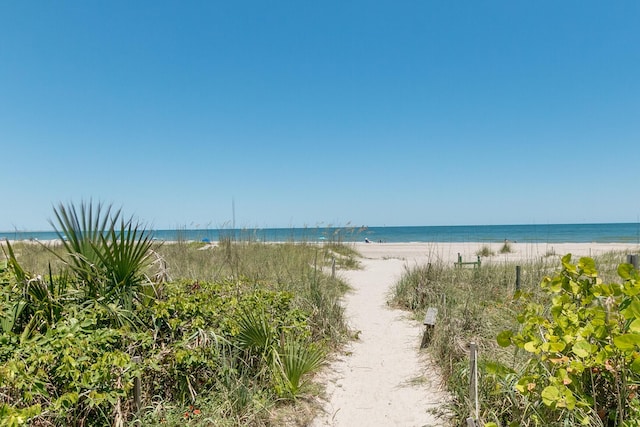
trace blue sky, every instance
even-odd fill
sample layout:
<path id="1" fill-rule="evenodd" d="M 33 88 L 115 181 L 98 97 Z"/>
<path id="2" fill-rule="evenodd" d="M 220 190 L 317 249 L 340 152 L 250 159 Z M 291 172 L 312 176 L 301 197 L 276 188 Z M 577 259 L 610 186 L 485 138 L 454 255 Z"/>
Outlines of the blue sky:
<path id="1" fill-rule="evenodd" d="M 48 230 L 54 204 L 91 199 L 111 203 L 157 228 L 217 228 L 231 223 L 233 202 L 237 227 L 275 227 L 333 225 L 422 225 L 637 222 L 640 214 L 640 76 L 640 1 L 326 1 L 295 1 L 122 1 L 0 2 L 0 189 L 0 230 Z"/>

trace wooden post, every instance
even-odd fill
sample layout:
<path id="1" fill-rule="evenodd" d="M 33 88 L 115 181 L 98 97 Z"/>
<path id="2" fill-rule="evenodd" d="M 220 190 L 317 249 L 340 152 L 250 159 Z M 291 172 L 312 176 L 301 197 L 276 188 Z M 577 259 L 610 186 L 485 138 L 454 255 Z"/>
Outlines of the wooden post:
<path id="1" fill-rule="evenodd" d="M 335 279 L 336 271 L 336 260 L 334 256 L 332 259 L 332 278 Z"/>
<path id="2" fill-rule="evenodd" d="M 474 420 L 478 420 L 479 416 L 478 392 L 477 375 L 477 346 L 475 342 L 471 342 L 469 346 L 470 350 L 470 387 L 469 391 L 470 395 L 470 400 L 472 415 Z"/>
<path id="3" fill-rule="evenodd" d="M 521 266 L 516 266 L 516 282 L 515 287 L 516 285 L 516 291 L 520 291 L 521 287 Z"/>
<path id="4" fill-rule="evenodd" d="M 632 264 L 635 269 L 638 270 L 638 256 L 637 254 L 631 255 L 632 254 L 628 255 L 627 256 L 627 263 Z"/>
<path id="5" fill-rule="evenodd" d="M 428 307 L 423 323 L 424 327 L 425 325 L 425 330 L 421 344 L 421 348 L 427 347 L 432 337 L 433 332 L 435 328 L 436 321 L 437 319 L 438 309 L 434 307 Z"/>
<path id="6" fill-rule="evenodd" d="M 134 380 L 134 408 L 137 413 L 141 408 L 141 380 L 140 375 L 137 375 Z M 135 356 L 131 360 L 136 364 L 140 364 L 141 360 L 140 356 Z"/>

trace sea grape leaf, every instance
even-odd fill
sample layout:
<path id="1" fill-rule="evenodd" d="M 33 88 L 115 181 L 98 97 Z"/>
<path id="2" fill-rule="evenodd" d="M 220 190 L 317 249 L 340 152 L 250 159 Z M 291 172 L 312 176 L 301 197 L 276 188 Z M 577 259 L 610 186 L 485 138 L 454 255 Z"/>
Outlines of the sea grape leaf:
<path id="1" fill-rule="evenodd" d="M 564 342 L 560 341 L 556 341 L 558 342 L 550 342 L 549 345 L 549 351 L 554 352 L 560 352 L 564 350 L 566 346 Z"/>
<path id="2" fill-rule="evenodd" d="M 625 280 L 621 290 L 624 294 L 632 297 L 637 296 L 640 292 L 640 282 L 639 284 L 637 280 Z"/>
<path id="3" fill-rule="evenodd" d="M 507 347 L 512 344 L 511 339 L 513 335 L 512 331 L 507 330 L 499 333 L 497 337 L 497 343 L 502 347 Z"/>
<path id="4" fill-rule="evenodd" d="M 591 352 L 591 345 L 588 341 L 582 340 L 578 340 L 573 346 L 572 351 L 577 357 L 581 358 L 585 358 L 589 356 Z"/>
<path id="5" fill-rule="evenodd" d="M 583 272 L 583 274 L 589 277 L 593 277 L 597 276 L 597 271 L 595 262 L 592 258 L 586 257 L 584 257 L 579 260 L 578 266 Z"/>
<path id="6" fill-rule="evenodd" d="M 640 318 L 640 300 L 636 298 L 633 298 L 628 305 L 622 312 L 626 319 L 630 319 L 634 318 L 636 319 Z"/>
<path id="7" fill-rule="evenodd" d="M 555 277 L 552 279 L 547 277 L 544 283 L 545 285 L 551 292 L 556 293 L 561 291 L 563 282 L 561 278 L 559 277 Z"/>
<path id="8" fill-rule="evenodd" d="M 633 350 L 636 346 L 640 345 L 640 334 L 636 333 L 628 333 L 617 336 L 613 338 L 614 345 L 619 349 L 623 351 L 629 350 Z"/>
<path id="9" fill-rule="evenodd" d="M 561 398 L 561 394 L 556 386 L 551 385 L 547 387 L 542 391 L 541 395 L 544 404 L 548 406 L 552 406 L 556 404 Z"/>
<path id="10" fill-rule="evenodd" d="M 577 399 L 576 398 L 573 394 L 570 389 L 565 387 L 564 392 L 564 398 L 561 402 L 563 403 L 558 406 L 563 406 L 570 410 L 574 409 L 577 403 Z"/>
<path id="11" fill-rule="evenodd" d="M 569 286 L 572 294 L 577 295 L 580 293 L 581 289 L 581 287 L 579 283 L 573 280 L 570 280 L 569 282 Z"/>
<path id="12" fill-rule="evenodd" d="M 618 270 L 618 275 L 623 279 L 628 280 L 632 278 L 633 276 L 634 268 L 632 264 L 626 263 L 621 263 L 618 267 L 617 272 Z"/>
<path id="13" fill-rule="evenodd" d="M 640 333 L 640 318 L 636 318 L 638 319 L 633 320 L 629 326 L 629 331 L 632 332 L 636 333 Z"/>
<path id="14" fill-rule="evenodd" d="M 524 350 L 531 353 L 537 353 L 538 349 L 535 341 L 530 341 L 524 344 Z"/>
<path id="15" fill-rule="evenodd" d="M 576 360 L 572 360 L 570 363 L 570 367 L 572 371 L 572 373 L 578 373 L 576 374 L 582 373 L 585 369 L 585 368 L 584 364 L 580 361 Z"/>

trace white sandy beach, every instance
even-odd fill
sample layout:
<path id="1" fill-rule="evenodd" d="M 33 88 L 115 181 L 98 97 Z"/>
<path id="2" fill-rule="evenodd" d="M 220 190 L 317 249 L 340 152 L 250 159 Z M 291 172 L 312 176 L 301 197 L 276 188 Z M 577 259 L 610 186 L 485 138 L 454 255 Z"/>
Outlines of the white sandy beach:
<path id="1" fill-rule="evenodd" d="M 401 259 L 411 263 L 421 263 L 441 261 L 454 263 L 457 259 L 458 253 L 462 256 L 463 261 L 474 261 L 478 258 L 476 254 L 482 247 L 487 246 L 495 254 L 491 257 L 483 258 L 481 262 L 496 262 L 528 260 L 544 257 L 561 256 L 570 253 L 576 258 L 584 256 L 594 256 L 613 251 L 635 251 L 640 252 L 640 245 L 636 244 L 616 243 L 525 243 L 509 242 L 512 252 L 504 254 L 499 253 L 503 243 L 451 242 L 438 242 L 436 243 L 355 243 L 355 248 L 361 253 L 364 258 L 373 259 L 381 259 L 392 258 Z"/>
<path id="2" fill-rule="evenodd" d="M 524 260 L 554 256 L 558 259 L 569 252 L 575 257 L 599 255 L 611 251 L 625 251 L 640 252 L 638 244 L 566 243 L 554 244 L 510 243 L 512 253 L 499 254 L 502 244 L 468 243 L 356 243 L 355 247 L 362 255 L 362 270 L 341 272 L 342 276 L 353 288 L 344 302 L 351 329 L 358 332 L 359 339 L 353 342 L 325 369 L 320 378 L 326 385 L 326 401 L 322 401 L 323 411 L 312 423 L 311 427 L 332 426 L 356 427 L 399 426 L 405 427 L 446 426 L 447 422 L 433 415 L 433 409 L 442 409 L 447 398 L 446 392 L 442 389 L 435 364 L 430 358 L 427 350 L 419 349 L 424 326 L 419 322 L 412 320 L 407 312 L 390 309 L 386 302 L 389 290 L 407 266 L 432 262 L 456 262 L 460 253 L 464 261 L 476 261 L 476 251 L 488 245 L 495 255 L 482 259 L 482 263 Z"/>

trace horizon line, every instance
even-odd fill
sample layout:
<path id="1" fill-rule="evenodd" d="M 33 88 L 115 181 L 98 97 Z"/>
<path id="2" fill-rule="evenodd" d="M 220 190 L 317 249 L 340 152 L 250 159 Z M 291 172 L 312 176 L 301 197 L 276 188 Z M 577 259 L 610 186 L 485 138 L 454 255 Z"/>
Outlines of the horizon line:
<path id="1" fill-rule="evenodd" d="M 587 225 L 636 225 L 640 226 L 640 222 L 585 222 L 567 223 L 559 222 L 557 223 L 516 223 L 494 224 L 456 224 L 446 225 L 442 224 L 438 225 L 362 225 L 358 226 L 352 225 L 345 225 L 341 226 L 335 225 L 298 226 L 274 227 L 252 227 L 230 228 L 215 227 L 201 228 L 197 227 L 193 228 L 180 227 L 176 228 L 150 228 L 142 227 L 147 231 L 182 231 L 229 230 L 243 231 L 244 230 L 285 230 L 308 229 L 359 229 L 382 228 L 398 228 L 421 227 L 489 227 L 512 226 L 564 226 Z M 56 229 L 41 230 L 13 229 L 15 230 L 1 230 L 0 234 L 39 233 L 55 233 Z"/>

